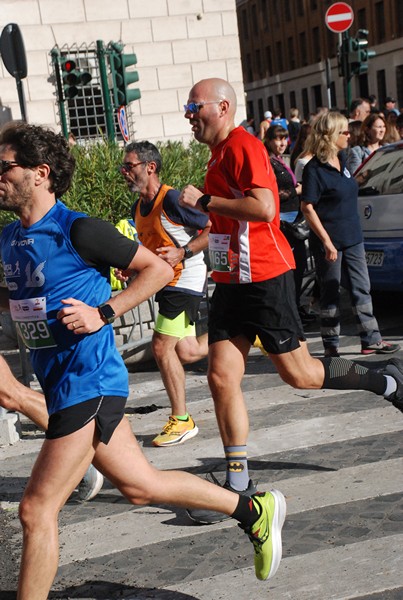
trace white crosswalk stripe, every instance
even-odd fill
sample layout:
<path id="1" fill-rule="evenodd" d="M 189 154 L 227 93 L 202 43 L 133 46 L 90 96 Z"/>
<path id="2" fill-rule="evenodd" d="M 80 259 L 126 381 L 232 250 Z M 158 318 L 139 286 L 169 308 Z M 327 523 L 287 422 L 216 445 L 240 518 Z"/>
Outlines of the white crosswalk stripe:
<path id="1" fill-rule="evenodd" d="M 258 390 L 247 386 L 245 393 L 251 424 L 248 454 L 252 476 L 262 491 L 276 486 L 287 498 L 287 518 L 283 533 L 283 560 L 275 577 L 268 582 L 258 582 L 254 576 L 252 546 L 233 520 L 210 526 L 197 526 L 190 521 L 183 510 L 174 511 L 167 507 L 131 507 L 109 483 L 94 501 L 86 504 L 70 503 L 62 510 L 60 522 L 60 568 L 53 587 L 55 596 L 84 599 L 151 598 L 163 600 L 350 600 L 395 600 L 403 598 L 403 450 L 402 446 L 403 416 L 391 404 L 366 392 L 312 391 L 293 390 L 272 374 L 267 376 L 267 386 L 260 375 Z M 167 402 L 157 374 L 155 380 L 132 392 L 127 411 L 133 428 L 149 460 L 157 467 L 186 469 L 201 475 L 217 467 L 219 479 L 223 477 L 223 451 L 217 428 L 213 406 L 204 375 L 189 376 L 189 405 L 200 431 L 199 435 L 183 445 L 165 449 L 151 447 L 150 441 L 167 417 Z M 0 450 L 1 476 L 19 456 L 16 446 Z M 139 403 L 145 405 L 155 404 L 163 407 L 148 414 L 132 414 Z M 23 441 L 29 446 L 33 461 L 42 441 Z M 16 528 L 13 538 L 18 544 L 21 534 Z"/>
<path id="2" fill-rule="evenodd" d="M 182 568 L 172 569 L 167 573 L 150 575 L 155 598 L 213 600 L 217 599 L 258 600 L 270 597 L 276 600 L 358 600 L 375 593 L 403 593 L 403 562 L 401 548 L 403 539 L 402 514 L 393 514 L 387 530 L 367 530 L 362 540 L 353 538 L 326 540 L 326 531 L 319 550 L 287 553 L 288 541 L 287 520 L 283 533 L 284 555 L 278 572 L 271 582 L 258 582 L 254 575 L 252 549 L 232 521 L 209 526 L 194 526 L 182 511 L 175 514 L 167 507 L 133 508 L 121 501 L 115 489 L 102 491 L 117 503 L 113 514 L 98 512 L 93 519 L 71 520 L 65 517 L 61 533 L 61 573 L 67 580 L 75 560 L 86 561 L 87 577 L 93 561 L 119 562 L 119 557 L 152 553 L 156 564 L 163 568 L 167 550 L 174 555 L 182 550 L 182 560 L 187 564 L 183 548 L 191 548 L 195 557 L 200 546 L 200 561 L 210 564 L 205 576 L 196 567 L 182 579 Z M 367 402 L 364 410 L 349 410 L 350 401 L 357 398 L 357 392 L 315 391 L 298 391 L 283 384 L 245 393 L 251 420 L 255 425 L 250 434 L 249 457 L 251 463 L 280 460 L 275 474 L 263 469 L 256 472 L 261 490 L 278 487 L 287 497 L 288 517 L 295 529 L 305 513 L 312 519 L 312 537 L 318 519 L 326 530 L 326 519 L 336 519 L 339 512 L 346 511 L 352 520 L 356 509 L 362 523 L 374 509 L 371 503 L 383 500 L 391 507 L 403 493 L 403 455 L 390 458 L 381 455 L 379 460 L 356 460 L 367 441 L 380 444 L 390 436 L 403 434 L 403 419 L 398 411 L 384 401 L 364 392 L 359 392 Z M 206 398 L 191 402 L 191 411 L 202 433 L 189 443 L 168 449 L 151 448 L 146 442 L 144 450 L 149 459 L 160 468 L 196 469 L 204 464 L 205 471 L 222 457 L 222 445 L 219 439 L 211 400 L 206 387 Z M 166 408 L 150 414 L 130 416 L 133 428 L 141 437 L 155 434 L 156 424 L 164 421 Z M 315 456 L 312 462 L 320 468 L 289 475 L 280 466 L 290 452 L 298 469 L 296 457 L 301 450 Z M 343 462 L 321 469 L 316 456 L 324 446 L 323 468 L 334 447 L 341 451 L 346 444 L 357 457 L 352 456 L 348 465 Z M 339 411 L 303 419 L 304 409 L 316 401 L 344 405 Z M 227 536 L 242 549 L 242 566 L 237 569 L 231 561 L 225 571 L 225 541 Z M 283 421 L 272 426 L 261 416 L 265 409 L 288 410 Z M 136 587 L 136 595 L 130 596 L 130 586 L 138 582 L 135 563 L 130 574 L 126 578 L 128 598 L 148 598 L 147 593 L 141 594 L 142 586 Z M 217 538 L 222 544 L 215 554 L 224 553 L 217 561 L 219 568 L 215 574 L 214 560 L 202 555 L 207 546 L 213 556 Z"/>

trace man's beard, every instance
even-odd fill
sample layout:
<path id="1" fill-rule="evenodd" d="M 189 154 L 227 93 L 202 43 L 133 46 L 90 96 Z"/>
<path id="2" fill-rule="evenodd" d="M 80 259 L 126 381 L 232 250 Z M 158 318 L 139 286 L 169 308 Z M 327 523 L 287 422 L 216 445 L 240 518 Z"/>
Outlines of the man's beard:
<path id="1" fill-rule="evenodd" d="M 29 181 L 29 174 L 27 174 L 18 186 L 18 190 L 14 185 L 9 193 L 2 196 L 0 194 L 0 210 L 14 212 L 20 215 L 21 210 L 32 203 L 32 193 Z"/>

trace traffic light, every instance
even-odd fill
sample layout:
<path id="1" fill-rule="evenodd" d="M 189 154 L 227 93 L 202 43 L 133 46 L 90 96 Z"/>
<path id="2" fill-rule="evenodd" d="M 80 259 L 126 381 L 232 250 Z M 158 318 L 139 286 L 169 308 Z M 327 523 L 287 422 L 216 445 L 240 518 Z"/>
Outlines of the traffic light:
<path id="1" fill-rule="evenodd" d="M 351 77 L 349 60 L 350 44 L 350 39 L 352 38 L 347 37 L 343 37 L 341 44 L 338 48 L 338 52 L 337 56 L 338 60 L 338 71 L 340 76 L 346 78 L 348 81 Z"/>
<path id="2" fill-rule="evenodd" d="M 66 98 L 71 99 L 78 95 L 80 86 L 85 86 L 91 81 L 92 75 L 87 71 L 78 69 L 75 61 L 69 58 L 61 58 L 62 77 L 64 92 Z"/>
<path id="3" fill-rule="evenodd" d="M 351 75 L 359 75 L 368 72 L 368 63 L 369 59 L 376 55 L 376 51 L 367 49 L 368 43 L 368 30 L 363 29 L 359 29 L 356 38 L 349 38 L 349 49 L 348 60 L 350 67 L 350 71 Z"/>
<path id="4" fill-rule="evenodd" d="M 127 86 L 140 80 L 137 71 L 128 71 L 127 68 L 137 64 L 137 59 L 136 54 L 123 54 L 123 45 L 118 43 L 111 43 L 109 47 L 110 65 L 113 84 L 113 96 L 115 108 L 118 108 L 140 98 L 142 94 L 138 88 L 131 89 Z"/>

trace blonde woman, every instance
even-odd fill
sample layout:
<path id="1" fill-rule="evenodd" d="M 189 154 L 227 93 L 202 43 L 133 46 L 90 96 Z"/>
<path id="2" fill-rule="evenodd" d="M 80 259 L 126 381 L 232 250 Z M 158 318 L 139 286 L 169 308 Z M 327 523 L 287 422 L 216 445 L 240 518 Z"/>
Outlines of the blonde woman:
<path id="1" fill-rule="evenodd" d="M 357 207 L 358 185 L 346 167 L 344 153 L 348 145 L 349 132 L 347 119 L 338 112 L 330 112 L 320 117 L 313 125 L 309 139 L 309 151 L 314 155 L 304 168 L 302 183 L 301 208 L 311 227 L 311 249 L 314 255 L 320 289 L 320 307 L 321 333 L 326 357 L 337 357 L 339 353 L 340 313 L 340 285 L 343 274 L 343 286 L 349 291 L 361 340 L 361 354 L 389 354 L 398 351 L 400 346 L 383 341 L 373 312 L 368 271 L 366 263 L 362 232 Z"/>

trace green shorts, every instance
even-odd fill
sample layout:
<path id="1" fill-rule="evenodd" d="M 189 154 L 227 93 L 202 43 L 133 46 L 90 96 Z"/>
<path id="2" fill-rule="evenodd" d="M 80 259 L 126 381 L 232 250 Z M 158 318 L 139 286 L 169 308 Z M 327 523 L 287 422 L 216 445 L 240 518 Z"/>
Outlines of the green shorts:
<path id="1" fill-rule="evenodd" d="M 196 336 L 196 327 L 194 323 L 191 323 L 186 311 L 182 311 L 176 318 L 171 319 L 158 313 L 154 329 L 155 331 L 164 335 L 172 336 L 181 339 L 192 336 Z"/>

